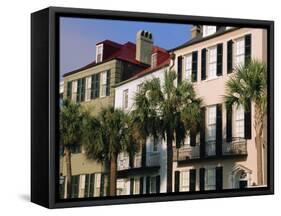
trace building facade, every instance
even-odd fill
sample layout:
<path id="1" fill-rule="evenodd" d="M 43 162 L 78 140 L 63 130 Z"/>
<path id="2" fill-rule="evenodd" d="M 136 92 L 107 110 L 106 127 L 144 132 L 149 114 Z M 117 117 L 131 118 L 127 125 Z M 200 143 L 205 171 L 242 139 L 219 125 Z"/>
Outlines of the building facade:
<path id="1" fill-rule="evenodd" d="M 60 86 L 60 96 L 71 100 L 76 103 L 79 103 L 93 115 L 98 115 L 102 108 L 114 106 L 114 101 L 119 99 L 115 94 L 115 90 L 113 86 L 121 82 L 129 79 L 145 69 L 149 69 L 151 65 L 155 65 L 157 61 L 161 62 L 167 53 L 162 49 L 153 45 L 153 38 L 152 33 L 140 29 L 136 36 L 136 44 L 129 42 L 121 44 L 108 40 L 103 41 L 96 44 L 96 53 L 95 60 L 91 63 L 79 69 L 64 74 L 63 85 Z M 108 174 L 108 162 L 100 163 L 86 158 L 84 150 L 81 146 L 76 146 L 72 151 L 71 164 L 72 162 L 72 198 L 107 196 Z M 61 197 L 66 198 L 67 191 L 66 182 L 66 166 L 64 154 L 62 148 L 60 160 L 60 171 Z"/>
<path id="2" fill-rule="evenodd" d="M 262 186 L 267 185 L 267 150 L 265 144 L 262 150 L 262 171 L 257 168 L 258 160 L 255 142 L 254 117 L 254 104 L 249 100 L 249 110 L 234 106 L 230 111 L 226 109 L 223 96 L 226 95 L 226 83 L 234 73 L 234 67 L 243 64 L 250 59 L 256 59 L 266 62 L 267 58 L 267 31 L 262 29 L 207 26 L 193 26 L 192 31 L 192 38 L 186 43 L 171 50 L 175 57 L 175 62 L 171 62 L 163 68 L 144 73 L 139 76 L 120 83 L 116 88 L 115 92 L 116 96 L 115 107 L 121 108 L 128 112 L 134 109 L 134 96 L 144 81 L 154 78 L 160 78 L 160 83 L 164 81 L 164 72 L 167 68 L 177 71 L 177 83 L 187 80 L 192 82 L 198 97 L 203 100 L 202 111 L 203 115 L 202 126 L 198 134 L 187 136 L 183 146 L 177 146 L 174 142 L 173 159 L 173 192 L 232 189 Z M 126 175 L 119 178 L 117 187 L 121 194 L 136 194 L 139 190 L 135 190 L 134 185 L 142 189 L 141 193 L 152 192 L 144 186 L 149 182 L 151 177 L 148 172 L 137 173 L 130 167 L 128 157 L 121 155 L 118 159 L 119 171 L 126 170 Z M 166 192 L 166 144 L 162 139 L 159 144 L 159 169 L 152 174 L 158 176 L 160 184 L 157 191 L 162 193 Z M 153 143 L 149 137 L 145 148 L 149 149 L 153 148 Z M 258 179 L 258 172 L 262 172 L 262 179 Z M 147 149 L 146 158 L 151 154 Z M 263 140 L 266 144 L 266 136 Z"/>
<path id="3" fill-rule="evenodd" d="M 235 66 L 243 64 L 250 59 L 256 59 L 267 62 L 267 35 L 266 30 L 260 29 L 223 27 L 218 28 L 214 26 L 202 26 L 203 30 L 197 34 L 187 43 L 172 50 L 176 57 L 176 63 L 174 68 L 177 72 L 178 76 L 178 82 L 186 79 L 192 81 L 198 97 L 203 99 L 203 105 L 202 109 L 204 118 L 200 132 L 192 137 L 188 136 L 183 147 L 178 148 L 174 146 L 173 178 L 174 184 L 174 191 L 189 191 L 232 189 L 267 185 L 267 167 L 266 148 L 262 149 L 263 155 L 262 160 L 262 180 L 258 180 L 258 172 L 261 172 L 257 167 L 258 162 L 257 153 L 255 142 L 254 117 L 254 104 L 249 101 L 249 105 L 250 109 L 246 111 L 241 107 L 233 107 L 232 110 L 227 110 L 222 96 L 226 95 L 226 84 L 230 77 L 233 76 Z"/>

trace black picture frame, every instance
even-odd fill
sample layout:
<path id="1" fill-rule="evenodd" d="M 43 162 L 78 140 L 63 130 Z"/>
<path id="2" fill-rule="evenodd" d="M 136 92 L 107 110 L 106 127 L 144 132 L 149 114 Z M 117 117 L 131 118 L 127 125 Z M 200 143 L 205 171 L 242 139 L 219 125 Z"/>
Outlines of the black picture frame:
<path id="1" fill-rule="evenodd" d="M 241 19 L 210 17 L 179 15 L 148 13 L 117 11 L 85 9 L 54 7 L 50 7 L 31 14 L 31 201 L 48 208 L 58 208 L 121 204 L 185 200 L 230 197 L 260 195 L 274 194 L 274 22 L 272 21 Z M 59 42 L 58 38 L 59 26 L 58 20 L 60 16 L 71 17 L 100 18 L 104 19 L 127 20 L 154 22 L 211 24 L 216 25 L 239 26 L 261 28 L 267 29 L 268 39 L 267 43 L 268 51 L 267 57 L 268 67 L 268 150 L 268 183 L 267 187 L 259 188 L 249 188 L 242 191 L 229 189 L 221 192 L 201 192 L 199 191 L 186 193 L 156 194 L 115 197 L 85 198 L 65 200 L 59 200 L 56 194 L 58 190 L 58 183 L 56 183 L 59 176 L 58 167 L 58 148 L 55 144 L 58 140 L 58 136 L 59 90 Z"/>

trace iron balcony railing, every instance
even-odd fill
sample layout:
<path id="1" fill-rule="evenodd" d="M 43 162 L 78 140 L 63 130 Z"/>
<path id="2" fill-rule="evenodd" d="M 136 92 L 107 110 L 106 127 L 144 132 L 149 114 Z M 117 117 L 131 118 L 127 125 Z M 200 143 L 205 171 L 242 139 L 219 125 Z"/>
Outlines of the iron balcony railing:
<path id="1" fill-rule="evenodd" d="M 219 156 L 233 156 L 246 155 L 247 153 L 247 141 L 243 138 L 238 137 L 234 137 L 231 142 L 227 142 L 226 140 L 223 141 L 222 146 L 222 154 Z M 200 151 L 200 144 L 198 143 L 197 142 L 195 146 L 189 146 L 189 145 L 178 148 L 174 147 L 173 152 L 173 160 L 176 161 L 184 161 L 194 159 L 199 159 L 201 158 Z M 207 158 L 212 156 L 216 156 L 216 141 L 212 140 L 210 141 L 206 141 L 205 144 L 205 155 L 202 157 Z"/>
<path id="2" fill-rule="evenodd" d="M 128 155 L 129 154 L 121 154 L 118 156 L 117 163 L 117 170 L 124 170 L 134 168 L 138 168 L 142 167 L 142 157 L 141 153 L 137 153 L 134 158 L 133 165 L 131 168 L 130 163 L 130 159 Z M 160 153 L 158 152 L 147 152 L 146 155 L 146 166 L 151 167 L 160 165 Z"/>

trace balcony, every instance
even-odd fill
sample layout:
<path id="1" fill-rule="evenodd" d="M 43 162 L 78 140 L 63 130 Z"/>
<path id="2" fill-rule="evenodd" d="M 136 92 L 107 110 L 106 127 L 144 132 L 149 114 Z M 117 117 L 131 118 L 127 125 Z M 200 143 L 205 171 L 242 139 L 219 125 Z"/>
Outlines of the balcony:
<path id="1" fill-rule="evenodd" d="M 199 144 L 196 144 L 196 146 L 185 146 L 181 148 L 177 149 L 177 148 L 172 149 L 174 150 L 173 155 L 173 160 L 176 161 L 182 161 L 191 159 L 195 159 L 200 157 L 200 148 Z"/>
<path id="2" fill-rule="evenodd" d="M 244 138 L 234 137 L 233 139 L 232 137 L 232 142 L 224 142 L 222 146 L 222 154 L 225 155 L 247 155 L 247 142 Z"/>
<path id="3" fill-rule="evenodd" d="M 139 153 L 137 153 L 134 158 L 133 165 L 131 168 L 130 163 L 130 159 L 128 155 L 124 153 L 122 153 L 118 156 L 117 165 L 117 170 L 125 170 L 133 168 L 137 168 L 141 167 L 141 159 L 142 161 L 141 154 Z"/>
<path id="4" fill-rule="evenodd" d="M 216 155 L 216 141 L 206 141 L 205 144 L 205 154 L 204 156 L 200 156 L 200 144 L 198 143 L 194 146 L 190 146 L 178 148 L 178 149 L 174 147 L 173 152 L 173 161 L 185 161 L 185 162 L 199 159 L 218 158 L 226 158 L 234 156 L 246 156 L 247 154 L 247 141 L 243 138 L 232 138 L 232 142 L 228 142 L 225 140 L 223 141 L 222 146 L 222 154 L 220 155 Z"/>

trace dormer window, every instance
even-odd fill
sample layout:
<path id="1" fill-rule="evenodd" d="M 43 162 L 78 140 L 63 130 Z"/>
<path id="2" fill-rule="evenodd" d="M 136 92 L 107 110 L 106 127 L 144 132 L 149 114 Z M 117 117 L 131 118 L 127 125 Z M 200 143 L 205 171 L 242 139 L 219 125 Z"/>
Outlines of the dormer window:
<path id="1" fill-rule="evenodd" d="M 153 68 L 157 66 L 157 53 L 153 53 L 151 57 L 151 67 Z"/>
<path id="2" fill-rule="evenodd" d="M 203 28 L 203 37 L 205 37 L 215 33 L 216 31 L 216 26 L 208 26 L 204 25 Z"/>
<path id="3" fill-rule="evenodd" d="M 102 60 L 103 52 L 103 44 L 100 44 L 96 46 L 96 63 L 102 62 L 103 58 Z"/>

